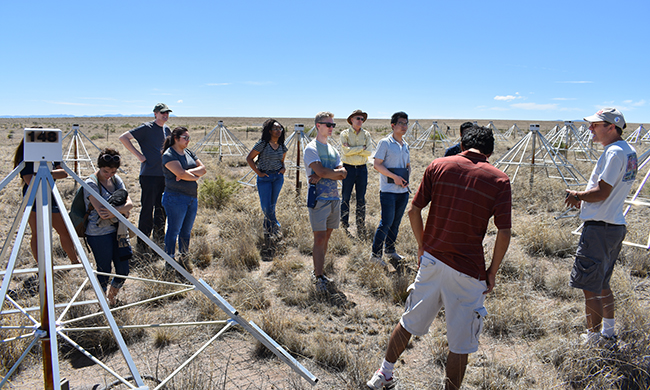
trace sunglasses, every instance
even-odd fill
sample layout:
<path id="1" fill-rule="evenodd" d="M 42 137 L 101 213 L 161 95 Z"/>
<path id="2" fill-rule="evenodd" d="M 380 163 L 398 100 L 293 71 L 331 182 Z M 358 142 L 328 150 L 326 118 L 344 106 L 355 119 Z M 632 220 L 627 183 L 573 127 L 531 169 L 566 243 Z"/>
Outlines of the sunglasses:
<path id="1" fill-rule="evenodd" d="M 318 124 L 322 124 L 328 127 L 329 128 L 334 128 L 336 127 L 336 123 L 324 122 L 317 122 Z"/>
<path id="2" fill-rule="evenodd" d="M 178 137 L 184 139 L 187 141 L 188 141 L 192 138 L 191 137 L 187 135 L 183 135 Z"/>
<path id="3" fill-rule="evenodd" d="M 364 121 L 364 118 L 362 117 L 356 117 L 355 120 L 359 120 Z"/>
<path id="4" fill-rule="evenodd" d="M 121 160 L 120 156 L 118 155 L 113 155 L 105 154 L 101 156 L 100 155 L 100 159 L 106 162 L 112 162 L 110 161 L 116 162 L 120 162 Z"/>

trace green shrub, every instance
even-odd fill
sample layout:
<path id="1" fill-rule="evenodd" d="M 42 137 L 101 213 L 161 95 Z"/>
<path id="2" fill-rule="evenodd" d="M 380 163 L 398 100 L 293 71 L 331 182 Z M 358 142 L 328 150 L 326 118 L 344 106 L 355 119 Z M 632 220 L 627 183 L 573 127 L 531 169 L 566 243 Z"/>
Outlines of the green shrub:
<path id="1" fill-rule="evenodd" d="M 199 200 L 203 206 L 219 210 L 226 204 L 234 193 L 236 193 L 239 188 L 239 184 L 235 181 L 228 181 L 219 176 L 214 180 L 207 180 L 202 183 L 199 188 L 198 195 Z"/>

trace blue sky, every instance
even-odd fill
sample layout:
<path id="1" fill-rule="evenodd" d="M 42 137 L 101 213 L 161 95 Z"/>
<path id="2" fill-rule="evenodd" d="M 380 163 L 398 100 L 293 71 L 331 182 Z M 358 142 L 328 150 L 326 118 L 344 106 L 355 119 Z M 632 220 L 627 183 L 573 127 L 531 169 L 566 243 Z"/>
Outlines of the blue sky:
<path id="1" fill-rule="evenodd" d="M 649 57 L 650 1 L 407 1 L 191 1 L 37 1 L 5 1 L 0 8 L 4 17 L 0 29 L 0 115 L 70 115 L 149 114 L 156 102 L 166 102 L 177 116 L 213 116 L 312 117 L 317 111 L 328 110 L 343 118 L 358 107 L 374 118 L 385 118 L 402 109 L 413 118 L 455 119 L 572 120 L 589 115 L 605 105 L 619 108 L 630 122 L 650 123 Z"/>

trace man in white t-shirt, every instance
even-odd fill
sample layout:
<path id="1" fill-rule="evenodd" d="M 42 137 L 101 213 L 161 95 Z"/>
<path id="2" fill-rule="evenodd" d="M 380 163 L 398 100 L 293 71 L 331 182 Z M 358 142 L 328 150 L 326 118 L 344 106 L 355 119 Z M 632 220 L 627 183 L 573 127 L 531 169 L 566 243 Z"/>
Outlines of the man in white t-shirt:
<path id="1" fill-rule="evenodd" d="M 585 296 L 587 332 L 581 336 L 586 345 L 593 346 L 604 344 L 612 345 L 616 342 L 614 331 L 614 298 L 609 282 L 626 233 L 625 218 L 623 211 L 624 201 L 629 193 L 637 173 L 637 152 L 622 137 L 622 130 L 627 126 L 622 114 L 614 108 L 605 108 L 591 116 L 583 119 L 591 124 L 589 128 L 593 135 L 593 141 L 602 144 L 605 149 L 595 165 L 585 191 L 567 190 L 566 206 L 580 208 L 580 218 L 585 221 L 571 275 L 570 286 L 583 290 Z"/>
<path id="2" fill-rule="evenodd" d="M 334 115 L 330 112 L 319 112 L 314 119 L 317 132 L 317 137 L 304 148 L 304 161 L 306 172 L 310 185 L 316 185 L 316 201 L 315 206 L 309 208 L 309 217 L 314 236 L 313 253 L 314 275 L 317 293 L 327 293 L 330 281 L 323 273 L 325 256 L 329 240 L 333 230 L 339 227 L 341 202 L 339 197 L 337 181 L 345 179 L 347 173 L 342 164 L 340 156 L 336 149 L 329 145 L 327 141 L 336 125 L 333 119 Z"/>

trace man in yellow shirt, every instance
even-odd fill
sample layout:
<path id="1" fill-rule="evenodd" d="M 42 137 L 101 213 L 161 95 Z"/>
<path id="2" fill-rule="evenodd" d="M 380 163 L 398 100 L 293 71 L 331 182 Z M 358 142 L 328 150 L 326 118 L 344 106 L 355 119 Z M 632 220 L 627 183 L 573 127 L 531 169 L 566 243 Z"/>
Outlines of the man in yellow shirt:
<path id="1" fill-rule="evenodd" d="M 360 239 L 364 239 L 366 235 L 365 222 L 365 198 L 368 176 L 367 164 L 368 158 L 371 154 L 372 144 L 372 140 L 369 132 L 362 128 L 363 123 L 367 120 L 368 114 L 360 110 L 355 110 L 346 120 L 352 127 L 342 131 L 340 135 L 341 147 L 341 159 L 345 168 L 348 173 L 342 184 L 341 224 L 343 228 L 347 230 L 349 226 L 350 202 L 352 191 L 356 186 L 356 216 L 357 234 Z"/>

